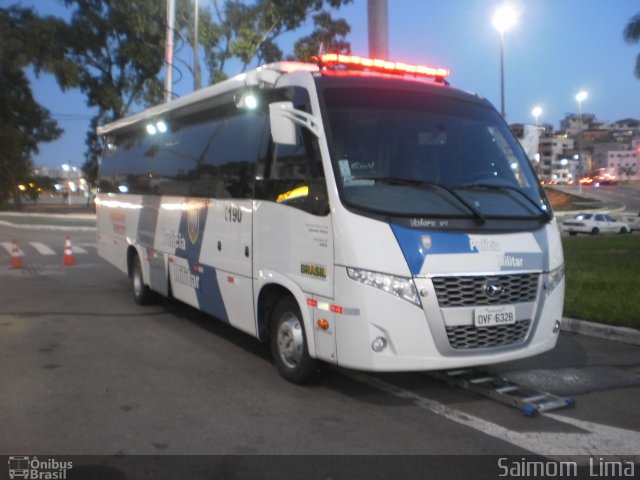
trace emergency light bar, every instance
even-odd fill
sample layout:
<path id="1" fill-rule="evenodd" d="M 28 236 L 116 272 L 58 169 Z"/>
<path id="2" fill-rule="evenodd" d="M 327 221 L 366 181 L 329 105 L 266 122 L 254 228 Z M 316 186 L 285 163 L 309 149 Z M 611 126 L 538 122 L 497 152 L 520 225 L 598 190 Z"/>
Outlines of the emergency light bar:
<path id="1" fill-rule="evenodd" d="M 434 78 L 442 82 L 450 73 L 449 69 L 429 67 L 428 66 L 408 64 L 400 62 L 395 62 L 378 59 L 367 58 L 354 55 L 348 55 L 333 53 L 320 54 L 318 58 L 321 67 L 324 66 L 334 67 L 340 65 L 374 70 L 383 72 L 404 74 Z"/>

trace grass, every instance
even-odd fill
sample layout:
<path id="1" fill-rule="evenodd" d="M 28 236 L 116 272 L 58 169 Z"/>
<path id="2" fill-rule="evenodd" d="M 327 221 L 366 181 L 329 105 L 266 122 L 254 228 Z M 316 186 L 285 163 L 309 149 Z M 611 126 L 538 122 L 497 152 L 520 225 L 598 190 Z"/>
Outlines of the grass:
<path id="1" fill-rule="evenodd" d="M 629 235 L 574 237 L 563 238 L 566 275 L 566 293 L 564 315 L 568 317 L 621 326 L 640 328 L 640 235 Z"/>

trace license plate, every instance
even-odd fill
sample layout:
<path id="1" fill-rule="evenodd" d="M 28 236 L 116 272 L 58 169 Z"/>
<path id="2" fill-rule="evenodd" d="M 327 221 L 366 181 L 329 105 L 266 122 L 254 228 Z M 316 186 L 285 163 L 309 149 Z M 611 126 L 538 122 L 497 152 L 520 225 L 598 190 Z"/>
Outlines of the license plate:
<path id="1" fill-rule="evenodd" d="M 515 311 L 515 307 L 511 306 L 501 306 L 499 307 L 479 307 L 474 310 L 474 325 L 479 328 L 484 327 L 513 324 L 516 322 Z"/>

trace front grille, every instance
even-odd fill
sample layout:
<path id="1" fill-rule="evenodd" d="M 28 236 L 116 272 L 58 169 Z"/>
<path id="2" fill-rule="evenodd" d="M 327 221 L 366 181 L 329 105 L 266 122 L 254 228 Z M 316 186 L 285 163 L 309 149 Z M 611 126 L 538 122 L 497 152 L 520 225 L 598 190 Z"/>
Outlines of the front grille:
<path id="1" fill-rule="evenodd" d="M 435 277 L 432 279 L 440 307 L 456 307 L 514 304 L 534 301 L 537 293 L 539 274 L 535 273 L 522 274 L 482 276 Z M 487 294 L 487 285 L 499 286 L 500 291 L 493 297 Z"/>
<path id="2" fill-rule="evenodd" d="M 515 345 L 521 343 L 525 340 L 531 321 L 529 320 L 523 320 L 510 325 L 503 325 L 481 328 L 476 327 L 472 325 L 462 326 L 446 327 L 447 336 L 451 347 L 455 349 L 469 349 L 488 348 Z"/>

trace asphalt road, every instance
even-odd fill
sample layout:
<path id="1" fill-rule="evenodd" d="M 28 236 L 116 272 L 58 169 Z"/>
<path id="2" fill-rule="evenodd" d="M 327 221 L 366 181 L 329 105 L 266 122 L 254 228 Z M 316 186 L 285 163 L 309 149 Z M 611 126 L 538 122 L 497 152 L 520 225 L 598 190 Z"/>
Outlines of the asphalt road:
<path id="1" fill-rule="evenodd" d="M 315 455 L 526 455 L 563 456 L 640 455 L 640 348 L 563 333 L 555 351 L 528 360 L 501 365 L 490 369 L 518 382 L 577 399 L 576 407 L 530 418 L 513 409 L 467 391 L 451 388 L 425 374 L 413 373 L 380 375 L 330 368 L 312 384 L 301 388 L 281 380 L 272 364 L 267 346 L 178 302 L 164 302 L 145 308 L 133 303 L 127 278 L 96 255 L 94 232 L 28 230 L 0 225 L 0 244 L 17 240 L 25 254 L 23 270 L 9 270 L 9 253 L 0 249 L 0 454 L 97 455 L 151 454 L 282 455 L 304 454 Z M 76 266 L 62 267 L 64 240 L 69 234 L 74 245 Z"/>
<path id="2" fill-rule="evenodd" d="M 603 185 L 598 187 L 588 186 L 583 186 L 582 193 L 584 195 L 591 196 L 609 203 L 616 208 L 624 208 L 624 213 L 637 214 L 640 210 L 640 184 L 633 184 Z M 574 186 L 559 186 L 553 188 L 558 188 L 569 193 L 580 194 L 578 187 Z"/>

